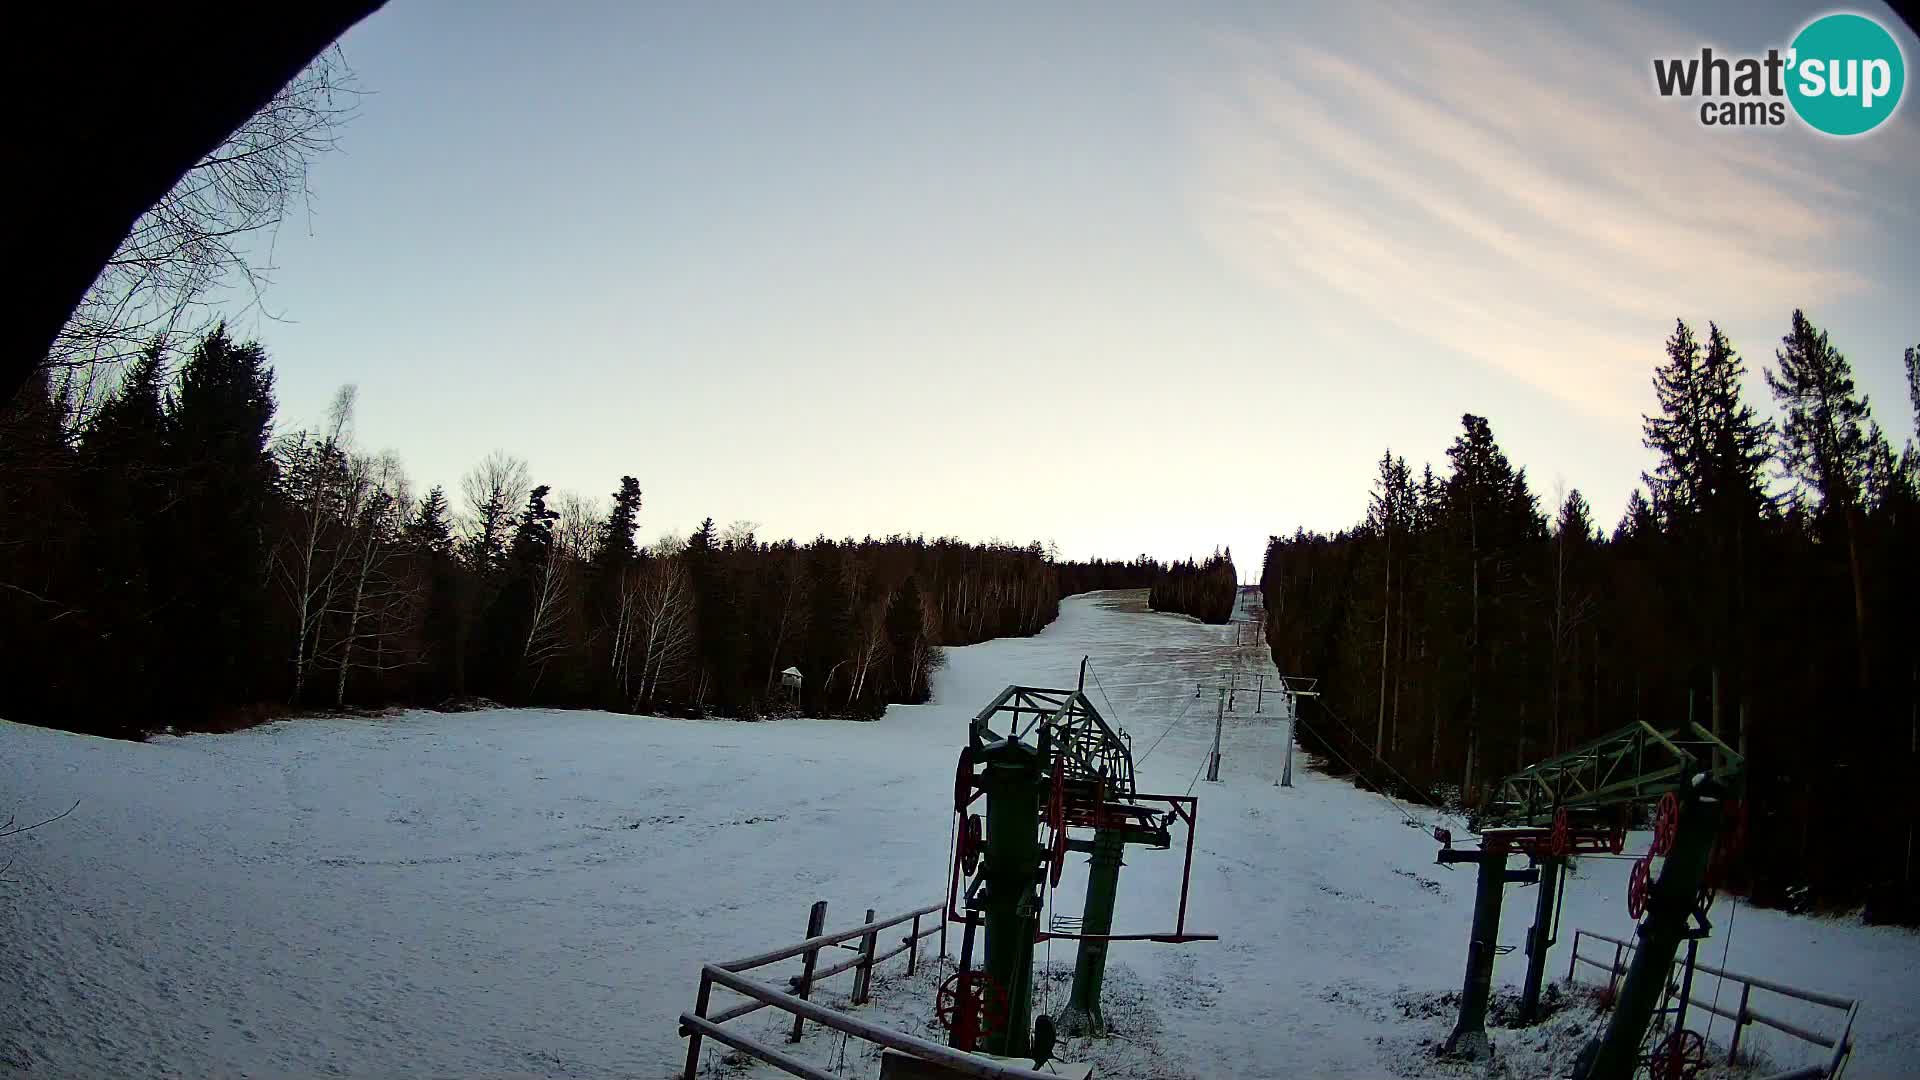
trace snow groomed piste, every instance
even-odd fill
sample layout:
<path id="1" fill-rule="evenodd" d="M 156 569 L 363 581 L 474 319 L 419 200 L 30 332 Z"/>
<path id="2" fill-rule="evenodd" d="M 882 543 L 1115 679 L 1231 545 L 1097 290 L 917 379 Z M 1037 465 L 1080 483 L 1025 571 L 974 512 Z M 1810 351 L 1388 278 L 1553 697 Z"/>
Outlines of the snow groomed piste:
<path id="1" fill-rule="evenodd" d="M 21 822 L 74 813 L 10 841 L 0 899 L 0 1076 L 678 1076 L 688 1055 L 675 1018 L 693 1007 L 704 967 L 907 915 L 819 948 L 809 1007 L 958 1055 L 936 1015 L 940 988 L 955 972 L 963 925 L 940 920 L 952 872 L 956 759 L 978 711 L 1010 685 L 1070 687 L 1088 654 L 1087 696 L 1111 727 L 1130 729 L 1137 789 L 1201 795 L 1185 927 L 1222 934 L 1219 942 L 1114 944 L 1099 997 L 1109 1036 L 1058 1035 L 1054 1056 L 1114 1078 L 1562 1076 L 1608 1017 L 1588 1004 L 1624 976 L 1637 940 L 1627 908 L 1633 857 L 1570 855 L 1555 900 L 1559 942 L 1539 1024 L 1513 1026 L 1533 897 L 1509 895 L 1501 913 L 1487 1024 L 1493 1060 L 1468 1063 L 1438 1052 L 1456 1024 L 1477 874 L 1434 864 L 1433 826 L 1467 837 L 1467 822 L 1303 768 L 1284 789 L 1286 711 L 1249 693 L 1225 710 L 1219 783 L 1205 783 L 1218 703 L 1194 683 L 1276 684 L 1270 659 L 1236 631 L 1147 612 L 1135 593 L 1072 596 L 1041 634 L 951 649 L 927 706 L 894 706 L 880 722 L 793 720 L 756 724 L 533 709 L 303 719 L 226 735 L 113 741 L 0 722 L 0 787 Z M 1717 1077 L 1757 1077 L 1827 1062 L 1832 1052 L 1787 1031 L 1849 1037 L 1851 1080 L 1906 1077 L 1920 1054 L 1920 1016 L 1896 1003 L 1920 998 L 1920 937 L 1900 929 L 1749 907 L 1724 893 L 1712 899 L 1712 946 L 1700 948 L 1687 1026 L 1705 1035 Z M 1174 822 L 1168 851 L 1132 846 L 1115 892 L 1114 931 L 1155 933 L 1178 925 L 1187 830 Z M 720 1024 L 832 1076 L 875 1077 L 882 1048 L 812 1016 L 792 1044 L 793 1015 L 773 1008 Z M 1057 1015 L 1070 998 L 1078 943 L 1064 937 L 1034 946 L 1034 1015 Z M 1075 854 L 1040 926 L 1070 932 L 1085 914 L 1086 862 Z M 780 1075 L 706 1038 L 701 1076 Z M 743 974 L 792 998 L 803 954 Z M 711 1012 L 749 1000 L 716 983 Z M 853 995 L 868 938 L 875 958 L 859 999 Z M 1623 847 L 1637 854 L 1653 839 L 1635 830 Z M 817 899 L 833 901 L 822 922 L 808 921 Z M 1036 809 L 1035 846 L 1052 841 Z"/>

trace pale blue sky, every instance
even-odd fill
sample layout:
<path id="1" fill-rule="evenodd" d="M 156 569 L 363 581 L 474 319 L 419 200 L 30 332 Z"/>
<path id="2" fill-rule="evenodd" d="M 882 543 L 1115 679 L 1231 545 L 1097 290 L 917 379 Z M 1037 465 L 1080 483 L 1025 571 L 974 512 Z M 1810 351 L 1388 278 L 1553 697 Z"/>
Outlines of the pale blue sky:
<path id="1" fill-rule="evenodd" d="M 496 446 L 528 458 L 536 481 L 604 497 L 630 472 L 645 490 L 644 536 L 747 517 L 768 537 L 918 532 L 1058 542 L 1065 555 L 1180 557 L 1229 543 L 1251 579 L 1267 534 L 1355 522 L 1382 448 L 1438 463 L 1463 411 L 1481 412 L 1548 501 L 1558 485 L 1583 488 L 1609 526 L 1645 466 L 1638 415 L 1654 406 L 1647 380 L 1675 316 L 1719 320 L 1758 371 L 1801 304 L 1851 358 L 1887 429 L 1911 431 L 1898 357 L 1920 338 L 1919 114 L 1910 101 L 1875 135 L 1842 143 L 1798 129 L 1704 130 L 1693 107 L 1652 93 L 1651 57 L 1781 45 L 1823 6 L 1728 4 L 1578 13 L 1571 5 L 1344 5 L 1313 13 L 1278 5 L 463 4 L 396 1 L 349 34 L 344 52 L 371 95 L 341 145 L 314 168 L 314 209 L 276 238 L 275 320 L 246 322 L 276 359 L 283 427 L 317 423 L 338 384 L 358 384 L 361 444 L 400 451 L 418 488 L 447 484 Z M 1911 34 L 1873 3 L 1909 55 L 1920 57 Z"/>

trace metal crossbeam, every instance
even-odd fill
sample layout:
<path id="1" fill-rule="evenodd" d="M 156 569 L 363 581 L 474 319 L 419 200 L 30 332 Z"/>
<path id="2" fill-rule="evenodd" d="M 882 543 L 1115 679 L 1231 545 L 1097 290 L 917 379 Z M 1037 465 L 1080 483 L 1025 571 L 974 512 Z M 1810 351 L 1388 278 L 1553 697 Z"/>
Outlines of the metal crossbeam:
<path id="1" fill-rule="evenodd" d="M 1702 773 L 1722 781 L 1740 774 L 1743 757 L 1696 722 L 1663 731 L 1638 721 L 1567 752 L 1542 761 L 1499 780 L 1479 822 L 1483 826 L 1549 824 L 1560 807 L 1570 810 L 1593 809 L 1652 799 L 1681 787 L 1689 777 Z"/>
<path id="2" fill-rule="evenodd" d="M 1126 799 L 1135 793 L 1133 760 L 1128 738 L 1113 729 L 1088 697 L 1078 690 L 1017 686 L 1009 686 L 975 716 L 972 725 L 974 735 L 985 742 L 1004 737 L 1025 737 L 1043 726 L 1050 732 L 1051 745 L 1066 761 L 1066 779 L 1085 781 L 1092 785 L 1104 781 L 1108 795 Z M 994 719 L 1002 714 L 1010 718 L 1005 736 L 993 731 Z"/>

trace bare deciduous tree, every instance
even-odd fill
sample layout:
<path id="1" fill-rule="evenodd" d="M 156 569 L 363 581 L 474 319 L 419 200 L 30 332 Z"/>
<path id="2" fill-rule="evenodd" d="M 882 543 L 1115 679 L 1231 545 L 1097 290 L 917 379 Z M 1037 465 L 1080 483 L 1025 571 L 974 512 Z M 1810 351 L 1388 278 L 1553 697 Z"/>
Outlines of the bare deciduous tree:
<path id="1" fill-rule="evenodd" d="M 462 478 L 461 489 L 467 506 L 461 521 L 461 548 L 470 565 L 484 574 L 497 570 L 503 564 L 517 509 L 526 499 L 532 486 L 526 461 L 496 449 Z"/>
<path id="2" fill-rule="evenodd" d="M 418 586 L 405 570 L 398 541 L 411 495 L 398 457 L 390 452 L 376 457 L 354 457 L 348 509 L 348 532 L 340 593 L 344 604 L 333 613 L 346 622 L 338 646 L 338 667 L 334 698 L 335 706 L 344 706 L 349 673 L 357 667 L 386 670 L 394 666 L 385 646 L 389 638 L 411 628 L 418 614 Z"/>
<path id="3" fill-rule="evenodd" d="M 339 48 L 328 48 L 222 144 L 193 167 L 140 219 L 115 251 L 51 345 L 46 362 L 69 373 L 68 392 L 81 405 L 98 400 L 108 380 L 102 377 L 149 345 L 177 333 L 195 334 L 216 316 L 211 309 L 229 287 L 239 289 L 250 306 L 259 306 L 271 275 L 272 234 L 290 212 L 308 205 L 308 172 L 315 157 L 335 147 L 342 129 L 356 114 L 359 90 Z"/>
<path id="4" fill-rule="evenodd" d="M 274 550 L 275 575 L 294 606 L 297 619 L 292 700 L 301 700 L 317 647 L 321 622 L 333 604 L 339 564 L 335 549 L 348 512 L 346 505 L 350 493 L 349 442 L 356 392 L 354 386 L 342 386 L 333 400 L 325 427 L 319 432 L 297 432 L 280 439 L 274 449 L 280 479 L 290 510 L 288 531 Z"/>
<path id="5" fill-rule="evenodd" d="M 637 587 L 639 683 L 633 699 L 636 711 L 644 711 L 654 703 L 662 688 L 683 673 L 694 650 L 694 604 L 691 583 L 683 558 L 677 554 L 651 559 L 638 573 Z"/>

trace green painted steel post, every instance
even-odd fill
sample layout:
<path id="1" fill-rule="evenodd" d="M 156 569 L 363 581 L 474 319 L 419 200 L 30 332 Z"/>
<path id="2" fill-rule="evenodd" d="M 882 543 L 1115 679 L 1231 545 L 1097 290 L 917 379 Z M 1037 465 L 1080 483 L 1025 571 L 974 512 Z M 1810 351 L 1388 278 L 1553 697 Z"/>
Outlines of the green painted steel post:
<path id="1" fill-rule="evenodd" d="M 1479 859 L 1476 898 L 1459 1018 L 1444 1047 L 1445 1052 L 1473 1059 L 1484 1057 L 1489 1049 L 1485 1028 L 1506 877 L 1507 850 L 1504 837 L 1486 834 Z"/>
<path id="2" fill-rule="evenodd" d="M 1038 829 L 1043 758 L 1040 751 L 1024 743 L 1008 740 L 983 748 L 978 758 L 986 763 L 983 779 L 987 804 L 986 831 L 981 902 L 985 935 L 985 972 L 1006 993 L 1005 1019 L 984 1040 L 985 1051 L 1011 1057 L 1025 1054 L 1030 1036 L 1032 955 L 1039 914 L 1037 892 L 1040 870 Z"/>
<path id="3" fill-rule="evenodd" d="M 1676 838 L 1659 876 L 1650 889 L 1646 915 L 1635 932 L 1639 940 L 1605 1032 L 1593 1053 L 1583 1080 L 1628 1080 L 1637 1066 L 1639 1048 L 1659 1002 L 1680 943 L 1686 938 L 1689 919 L 1718 834 L 1722 805 L 1719 798 L 1683 793 Z"/>
<path id="4" fill-rule="evenodd" d="M 1105 1033 L 1104 1016 L 1100 1006 L 1100 997 L 1109 942 L 1083 936 L 1078 948 L 1069 1003 L 1059 1017 L 1058 1029 L 1068 1035 L 1100 1035 Z M 1123 861 L 1125 842 L 1124 831 L 1117 829 L 1101 829 L 1095 832 L 1081 932 L 1086 935 L 1105 935 L 1111 932 L 1118 878 Z"/>
<path id="5" fill-rule="evenodd" d="M 1523 988 L 1519 1019 L 1523 1025 L 1533 1023 L 1538 1017 L 1539 1002 L 1548 952 L 1553 944 L 1551 922 L 1559 877 L 1564 863 L 1564 858 L 1549 856 L 1539 861 L 1540 875 L 1535 917 L 1527 938 L 1528 965 Z"/>

